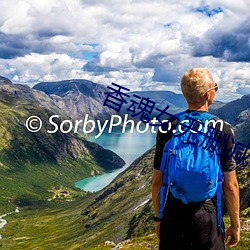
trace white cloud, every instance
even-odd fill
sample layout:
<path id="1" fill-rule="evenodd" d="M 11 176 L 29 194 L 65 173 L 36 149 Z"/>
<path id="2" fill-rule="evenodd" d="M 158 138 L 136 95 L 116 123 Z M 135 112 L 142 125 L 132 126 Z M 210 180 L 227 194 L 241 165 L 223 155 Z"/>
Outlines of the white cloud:
<path id="1" fill-rule="evenodd" d="M 33 53 L 23 57 L 19 57 L 14 59 L 8 60 L 8 64 L 4 59 L 0 59 L 2 65 L 2 72 L 7 75 L 12 75 L 11 80 L 16 83 L 25 83 L 31 85 L 38 82 L 43 81 L 56 81 L 71 78 L 75 69 L 81 70 L 86 61 L 78 59 L 72 58 L 66 54 L 58 54 L 54 53 L 47 55 L 42 55 Z"/>
<path id="2" fill-rule="evenodd" d="M 136 90 L 169 89 L 179 91 L 179 81 L 184 72 L 193 67 L 207 67 L 218 81 L 223 92 L 218 92 L 218 97 L 223 99 L 242 95 L 249 90 L 249 62 L 236 61 L 235 58 L 243 58 L 241 54 L 235 57 L 234 53 L 238 53 L 237 49 L 231 49 L 231 44 L 223 45 L 225 38 L 221 34 L 236 34 L 244 21 L 246 28 L 248 24 L 250 3 L 246 0 L 232 1 L 214 0 L 210 1 L 194 0 L 189 1 L 161 0 L 151 1 L 147 0 L 135 1 L 126 0 L 122 1 L 112 0 L 108 1 L 82 0 L 10 0 L 0 2 L 0 56 L 7 59 L 1 59 L 1 74 L 12 78 L 15 82 L 28 83 L 50 80 L 59 80 L 73 78 L 85 78 L 100 83 L 109 84 L 113 81 Z M 82 54 L 86 52 L 97 52 L 98 56 L 86 64 Z M 237 36 L 234 41 L 240 42 L 241 36 Z M 241 32 L 247 36 L 246 29 Z M 245 42 L 244 49 L 248 50 Z"/>

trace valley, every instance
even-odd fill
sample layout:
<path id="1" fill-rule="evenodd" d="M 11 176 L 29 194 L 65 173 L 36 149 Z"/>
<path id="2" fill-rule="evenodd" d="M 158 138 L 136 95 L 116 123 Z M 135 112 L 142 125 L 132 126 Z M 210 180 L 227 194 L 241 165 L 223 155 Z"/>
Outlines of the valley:
<path id="1" fill-rule="evenodd" d="M 60 133 L 48 134 L 43 127 L 39 133 L 30 133 L 24 126 L 27 117 L 37 114 L 43 121 L 47 121 L 51 115 L 58 114 L 60 119 L 56 120 L 56 124 L 60 125 L 62 119 L 74 120 L 94 105 L 97 109 L 90 114 L 91 119 L 99 119 L 98 112 L 103 104 L 103 93 L 106 89 L 88 81 L 65 81 L 63 88 L 61 82 L 53 85 L 43 84 L 43 89 L 46 93 L 21 85 L 14 85 L 9 81 L 0 79 L 0 179 L 1 186 L 0 207 L 0 215 L 8 213 L 19 206 L 19 213 L 11 213 L 4 217 L 7 223 L 0 230 L 0 248 L 8 250 L 15 249 L 54 249 L 112 249 L 105 245 L 105 241 L 111 241 L 117 244 L 123 243 L 120 249 L 154 249 L 157 245 L 157 239 L 152 234 L 154 230 L 154 224 L 152 220 L 152 207 L 151 192 L 152 170 L 154 151 L 153 145 L 145 147 L 147 139 L 140 140 L 140 135 L 134 138 L 132 133 L 130 139 L 132 144 L 143 143 L 136 147 L 141 150 L 124 170 L 125 161 L 120 158 L 121 152 L 131 155 L 137 152 L 130 145 L 114 144 L 114 152 L 106 148 L 111 137 L 107 137 L 103 147 L 94 142 L 89 141 L 84 134 Z M 224 110 L 230 110 L 231 104 L 217 104 L 216 108 L 210 111 L 233 124 L 236 130 L 236 139 L 245 144 L 249 143 L 249 102 L 250 94 L 234 101 L 235 110 L 228 113 Z M 75 187 L 75 182 L 88 177 L 109 172 L 110 171 L 120 171 L 112 182 L 99 191 L 91 192 L 83 191 Z M 240 163 L 237 168 L 241 192 L 241 211 L 242 221 L 248 222 L 250 215 L 249 205 L 250 196 L 249 187 L 250 175 L 249 166 L 244 169 Z M 242 233 L 242 239 L 238 249 L 247 249 L 249 241 L 249 231 L 244 229 Z M 174 101 L 177 96 L 167 92 L 160 96 L 164 105 L 163 99 Z M 179 107 L 176 103 L 176 110 L 183 109 L 181 97 L 178 97 Z M 110 115 L 107 110 L 106 116 L 100 118 L 105 119 Z M 49 124 L 45 124 L 46 128 L 53 129 Z"/>

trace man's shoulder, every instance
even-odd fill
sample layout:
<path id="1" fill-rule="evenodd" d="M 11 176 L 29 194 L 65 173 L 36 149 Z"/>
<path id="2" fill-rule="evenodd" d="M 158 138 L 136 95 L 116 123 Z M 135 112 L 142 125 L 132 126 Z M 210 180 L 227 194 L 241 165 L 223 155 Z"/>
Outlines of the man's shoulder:
<path id="1" fill-rule="evenodd" d="M 209 122 L 214 124 L 211 125 L 217 129 L 215 130 L 219 130 L 225 133 L 235 134 L 234 133 L 234 131 L 232 125 L 224 120 L 218 117 L 215 117 Z"/>

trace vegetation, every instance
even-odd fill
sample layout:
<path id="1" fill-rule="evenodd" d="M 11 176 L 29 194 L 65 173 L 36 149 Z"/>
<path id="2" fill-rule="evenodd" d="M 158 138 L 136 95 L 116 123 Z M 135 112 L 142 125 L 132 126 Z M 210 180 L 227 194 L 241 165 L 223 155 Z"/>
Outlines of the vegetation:
<path id="1" fill-rule="evenodd" d="M 26 118 L 32 115 L 39 115 L 44 122 L 51 113 L 60 112 L 46 95 L 26 88 L 12 85 L 4 88 L 0 95 L 0 181 L 1 185 L 0 208 L 0 215 L 12 212 L 4 218 L 8 222 L 0 231 L 1 236 L 0 243 L 0 248 L 20 250 L 47 249 L 71 250 L 76 249 L 111 249 L 104 241 L 113 241 L 122 249 L 157 249 L 158 241 L 153 232 L 151 188 L 154 147 L 132 163 L 128 169 L 122 173 L 109 185 L 101 191 L 94 193 L 87 193 L 75 188 L 74 183 L 82 178 L 89 177 L 92 171 L 97 173 L 104 171 L 101 163 L 106 157 L 96 159 L 98 152 L 91 145 L 92 155 L 83 142 L 82 136 L 74 137 L 70 135 L 56 134 L 52 136 L 45 133 L 46 122 L 40 132 L 35 134 L 28 132 L 24 126 Z M 244 168 L 239 164 L 238 175 L 241 190 L 242 220 L 244 227 L 241 234 L 241 243 L 234 249 L 246 249 L 250 247 L 249 242 L 250 236 L 248 227 L 249 211 L 249 166 Z M 14 212 L 17 205 L 20 209 L 19 213 Z M 226 218 L 226 226 L 230 220 Z"/>
<path id="2" fill-rule="evenodd" d="M 82 136 L 75 137 L 71 134 L 65 134 L 58 132 L 54 134 L 50 134 L 46 131 L 51 125 L 47 122 L 49 117 L 53 114 L 61 114 L 63 118 L 67 116 L 54 105 L 52 101 L 47 95 L 31 89 L 27 86 L 15 85 L 0 85 L 0 92 L 0 181 L 1 185 L 0 208 L 0 215 L 12 210 L 17 206 L 27 206 L 42 202 L 48 199 L 52 198 L 53 194 L 49 192 L 54 186 L 63 186 L 81 192 L 74 187 L 75 182 L 87 177 L 91 177 L 91 173 L 103 173 L 106 165 L 116 166 L 116 163 L 122 164 L 122 160 L 110 151 L 90 143 L 91 149 L 89 151 L 85 144 Z M 43 122 L 43 127 L 38 133 L 31 133 L 25 126 L 26 119 L 32 115 L 36 115 L 40 117 Z M 104 161 L 100 161 L 95 150 L 101 151 L 103 156 L 108 155 Z M 109 157 L 113 159 L 111 163 Z"/>
<path id="3" fill-rule="evenodd" d="M 105 244 L 105 238 L 97 244 L 95 240 L 91 240 L 93 235 L 101 233 L 90 228 L 89 227 L 91 244 L 86 247 L 86 238 L 84 225 L 81 221 L 80 213 L 83 205 L 90 201 L 92 194 L 88 194 L 80 199 L 70 202 L 59 200 L 45 203 L 29 207 L 22 208 L 18 214 L 13 214 L 6 217 L 8 223 L 0 232 L 3 238 L 0 242 L 0 248 L 4 249 L 27 250 L 40 249 L 67 250 L 79 249 L 100 250 L 110 249 L 113 247 Z M 142 236 L 119 242 L 115 242 L 121 250 L 141 250 L 158 249 L 158 240 L 152 230 Z M 241 232 L 241 240 L 237 247 L 232 248 L 236 250 L 247 250 L 250 246 L 250 231 L 245 230 Z M 227 227 L 229 223 L 229 218 L 226 216 L 225 220 Z M 111 233 L 108 235 L 110 240 L 112 237 Z"/>
<path id="4" fill-rule="evenodd" d="M 107 187 L 101 191 L 94 193 L 82 193 L 80 197 L 75 196 L 72 201 L 68 201 L 68 197 L 55 199 L 38 204 L 21 208 L 20 213 L 10 215 L 6 217 L 8 223 L 0 232 L 3 238 L 0 242 L 4 249 L 66 249 L 89 249 L 93 250 L 102 249 L 111 249 L 111 246 L 105 245 L 105 241 L 112 241 L 122 249 L 157 249 L 158 241 L 154 234 L 154 224 L 152 220 L 152 203 L 150 197 L 150 190 L 153 149 L 151 149 L 133 163 L 125 172 L 121 174 Z M 245 226 L 241 233 L 241 241 L 236 249 L 248 249 L 250 234 L 249 229 Z M 250 218 L 242 218 L 242 222 L 246 222 Z M 226 216 L 226 225 L 228 226 L 229 220 Z M 246 210 L 242 211 L 242 215 L 246 214 Z"/>

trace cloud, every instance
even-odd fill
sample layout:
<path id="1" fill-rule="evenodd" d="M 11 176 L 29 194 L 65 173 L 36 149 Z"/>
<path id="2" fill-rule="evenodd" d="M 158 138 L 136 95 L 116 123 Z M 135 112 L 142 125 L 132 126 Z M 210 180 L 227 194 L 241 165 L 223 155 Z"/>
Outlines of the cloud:
<path id="1" fill-rule="evenodd" d="M 162 0 L 151 1 L 147 0 L 140 0 L 132 2 L 128 0 L 121 1 L 113 0 L 108 1 L 82 0 L 44 0 L 0 1 L 0 43 L 1 73 L 17 82 L 33 84 L 34 82 L 48 79 L 59 80 L 71 78 L 84 78 L 101 83 L 109 84 L 114 80 L 137 90 L 170 89 L 180 92 L 179 85 L 180 79 L 187 70 L 193 67 L 207 67 L 219 81 L 221 89 L 229 93 L 227 98 L 241 95 L 249 90 L 249 81 L 245 74 L 249 66 L 250 51 L 249 44 L 250 24 L 249 1 L 245 0 L 234 1 L 210 0 L 188 1 L 180 2 L 173 0 L 166 1 Z M 217 94 L 222 98 L 226 95 Z"/>
<path id="2" fill-rule="evenodd" d="M 86 61 L 78 59 L 72 58 L 66 54 L 58 54 L 54 53 L 46 55 L 42 55 L 34 53 L 32 53 L 23 57 L 20 57 L 6 61 L 0 58 L 0 62 L 2 66 L 1 72 L 2 72 L 6 75 L 10 75 L 12 80 L 16 83 L 23 83 L 33 85 L 38 82 L 45 81 L 54 81 L 71 78 L 75 78 L 76 74 L 76 70 L 80 70 Z"/>
<path id="3" fill-rule="evenodd" d="M 220 27 L 215 28 L 213 31 L 208 31 L 204 36 L 197 40 L 193 51 L 193 55 L 198 57 L 211 55 L 215 57 L 223 59 L 227 61 L 246 62 L 250 62 L 250 43 L 249 39 L 250 35 L 250 18 L 238 24 L 238 25 L 235 29 L 225 31 Z"/>

